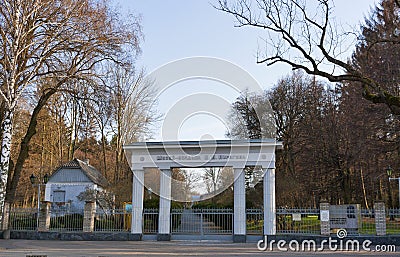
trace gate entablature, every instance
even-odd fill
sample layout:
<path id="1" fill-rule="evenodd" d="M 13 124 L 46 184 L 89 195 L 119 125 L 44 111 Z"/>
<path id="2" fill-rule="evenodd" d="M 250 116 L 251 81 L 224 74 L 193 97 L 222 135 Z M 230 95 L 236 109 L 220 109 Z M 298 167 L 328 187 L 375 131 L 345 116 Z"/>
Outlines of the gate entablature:
<path id="1" fill-rule="evenodd" d="M 142 142 L 126 145 L 124 148 L 130 162 L 132 170 L 141 170 L 145 168 L 157 168 L 161 169 L 180 168 L 211 167 L 224 167 L 243 168 L 246 166 L 259 166 L 266 169 L 275 167 L 275 147 L 281 147 L 281 143 L 271 139 L 254 139 L 252 140 L 234 140 L 180 141 L 158 142 Z"/>

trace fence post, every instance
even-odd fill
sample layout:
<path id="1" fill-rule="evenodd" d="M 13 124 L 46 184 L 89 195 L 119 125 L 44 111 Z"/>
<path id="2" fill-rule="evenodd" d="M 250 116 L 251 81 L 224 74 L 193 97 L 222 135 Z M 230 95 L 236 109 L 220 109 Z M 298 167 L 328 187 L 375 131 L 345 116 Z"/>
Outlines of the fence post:
<path id="1" fill-rule="evenodd" d="M 320 221 L 321 235 L 330 235 L 330 227 L 329 212 L 330 204 L 326 202 L 321 202 L 320 205 Z"/>
<path id="2" fill-rule="evenodd" d="M 48 232 L 50 227 L 50 210 L 51 202 L 45 201 L 43 201 L 40 206 L 40 211 L 38 223 L 38 231 L 41 232 Z"/>
<path id="3" fill-rule="evenodd" d="M 2 234 L 3 239 L 10 239 L 10 232 L 9 223 L 10 217 L 11 207 L 10 203 L 4 202 L 4 207 L 3 212 L 2 214 L 0 209 L 0 222 L 1 228 L 0 226 L 0 231 L 3 231 L 3 236 Z M 1 233 L 0 235 L 1 237 Z"/>
<path id="4" fill-rule="evenodd" d="M 94 230 L 94 226 L 96 207 L 96 202 L 90 201 L 86 201 L 85 204 L 84 209 L 83 228 L 83 232 L 93 232 Z"/>
<path id="5" fill-rule="evenodd" d="M 376 235 L 381 236 L 387 235 L 386 234 L 386 219 L 385 206 L 384 202 L 375 202 L 374 205 L 375 221 L 376 231 Z"/>

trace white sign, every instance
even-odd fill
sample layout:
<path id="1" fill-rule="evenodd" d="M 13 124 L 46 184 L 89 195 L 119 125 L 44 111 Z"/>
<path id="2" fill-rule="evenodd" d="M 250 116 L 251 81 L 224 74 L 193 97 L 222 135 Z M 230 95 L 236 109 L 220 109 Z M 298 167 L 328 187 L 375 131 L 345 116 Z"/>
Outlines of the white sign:
<path id="1" fill-rule="evenodd" d="M 156 158 L 157 161 L 163 161 L 176 160 L 180 161 L 191 160 L 242 160 L 246 160 L 247 156 L 247 155 L 244 154 L 240 155 L 216 154 L 218 155 L 157 155 Z"/>
<path id="2" fill-rule="evenodd" d="M 299 213 L 293 213 L 292 216 L 292 220 L 295 221 L 301 221 L 301 214 Z"/>
<path id="3" fill-rule="evenodd" d="M 329 221 L 329 210 L 320 210 L 320 220 L 325 222 Z"/>

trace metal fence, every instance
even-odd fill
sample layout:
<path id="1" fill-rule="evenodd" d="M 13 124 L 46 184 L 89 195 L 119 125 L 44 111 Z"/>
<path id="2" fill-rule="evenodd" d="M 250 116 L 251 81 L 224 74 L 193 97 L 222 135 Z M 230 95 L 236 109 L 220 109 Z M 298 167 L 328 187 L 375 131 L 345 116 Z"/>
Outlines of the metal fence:
<path id="1" fill-rule="evenodd" d="M 105 232 L 130 231 L 130 226 L 131 222 L 130 220 L 131 214 L 124 209 L 119 209 L 109 210 L 97 209 L 95 216 L 94 231 Z"/>
<path id="2" fill-rule="evenodd" d="M 203 221 L 204 234 L 233 234 L 233 209 L 202 209 L 194 212 L 200 214 Z"/>
<path id="3" fill-rule="evenodd" d="M 278 234 L 320 234 L 320 228 L 319 209 L 303 208 L 276 208 L 276 229 Z M 246 224 L 247 234 L 253 234 L 262 235 L 263 233 L 264 218 L 262 209 L 246 209 Z"/>
<path id="4" fill-rule="evenodd" d="M 399 235 L 400 233 L 400 209 L 388 209 L 386 212 L 386 233 L 389 234 L 395 234 Z"/>
<path id="5" fill-rule="evenodd" d="M 262 235 L 263 233 L 263 226 L 264 222 L 263 211 L 262 209 L 247 209 L 246 212 L 246 226 L 247 234 L 251 234 Z"/>
<path id="6" fill-rule="evenodd" d="M 375 217 L 375 213 L 373 209 L 361 209 L 360 225 L 357 227 L 359 227 L 358 234 L 365 235 L 375 235 L 376 233 Z"/>
<path id="7" fill-rule="evenodd" d="M 320 234 L 320 230 L 319 209 L 295 208 L 276 208 L 276 221 L 277 225 L 276 229 L 278 234 Z"/>
<path id="8" fill-rule="evenodd" d="M 52 231 L 82 231 L 83 229 L 83 217 L 84 213 L 83 209 L 53 209 L 51 210 L 50 221 L 50 226 L 49 230 Z"/>
<path id="9" fill-rule="evenodd" d="M 156 234 L 158 231 L 158 226 L 159 210 L 157 209 L 144 209 L 143 212 L 143 233 L 146 234 Z"/>
<path id="10" fill-rule="evenodd" d="M 171 234 L 180 234 L 221 235 L 231 235 L 233 232 L 233 209 L 171 209 Z M 276 208 L 276 226 L 277 234 L 294 234 L 317 235 L 321 234 L 320 225 L 320 213 L 319 209 L 296 208 Z M 131 213 L 123 209 L 109 210 L 98 209 L 95 214 L 94 232 L 107 232 L 130 231 L 131 227 Z M 339 213 L 342 216 L 335 217 L 339 212 L 334 212 L 330 213 L 331 229 L 331 233 L 335 233 L 340 226 L 340 217 L 344 220 L 353 214 L 357 219 L 357 226 L 355 230 L 347 230 L 354 235 L 376 235 L 375 214 L 374 209 L 359 209 L 353 213 L 344 210 Z M 82 209 L 78 210 L 66 209 L 52 209 L 50 213 L 50 231 L 83 231 L 83 219 L 84 213 Z M 12 208 L 10 215 L 10 229 L 14 231 L 33 231 L 37 230 L 38 220 L 37 209 L 33 208 Z M 264 222 L 263 209 L 246 209 L 246 226 L 247 234 L 262 235 Z M 154 234 L 158 233 L 159 209 L 143 209 L 143 234 Z M 386 233 L 390 235 L 400 235 L 400 209 L 388 209 L 386 212 Z M 345 228 L 345 222 L 344 225 L 340 228 Z"/>
<path id="11" fill-rule="evenodd" d="M 227 234 L 232 234 L 233 222 L 233 209 L 173 209 L 171 213 L 171 230 L 173 234 L 194 234 L 207 235 L 216 234 L 220 235 Z"/>
<path id="12" fill-rule="evenodd" d="M 16 231 L 32 231 L 36 230 L 37 226 L 37 209 L 35 208 L 12 208 L 10 214 L 10 229 Z"/>

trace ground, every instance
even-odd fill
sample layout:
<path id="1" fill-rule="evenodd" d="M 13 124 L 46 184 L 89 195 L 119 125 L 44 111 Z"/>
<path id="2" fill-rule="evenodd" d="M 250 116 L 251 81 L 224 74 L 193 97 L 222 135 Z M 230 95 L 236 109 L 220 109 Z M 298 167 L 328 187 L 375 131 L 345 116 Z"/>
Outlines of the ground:
<path id="1" fill-rule="evenodd" d="M 27 256 L 55 256 L 59 257 L 66 256 L 96 256 L 100 257 L 121 256 L 308 256 L 312 255 L 335 256 L 399 256 L 400 247 L 397 248 L 397 253 L 356 252 L 339 252 L 325 251 L 316 253 L 314 252 L 281 252 L 277 251 L 269 252 L 259 251 L 255 243 L 239 243 L 241 244 L 212 241 L 172 241 L 168 242 L 146 241 L 64 241 L 28 240 L 0 240 L 0 256 L 5 257 L 16 256 L 20 257 Z"/>

